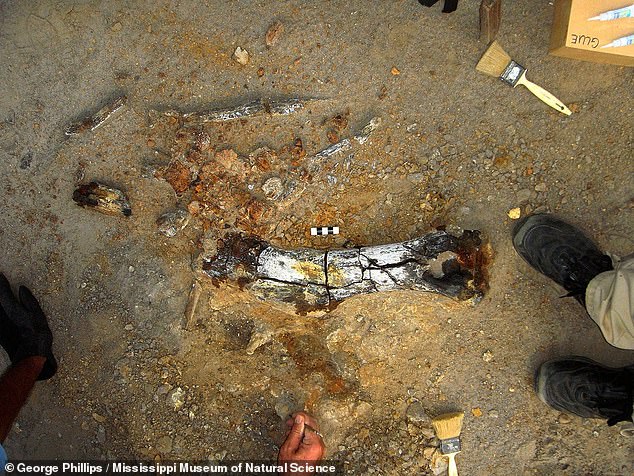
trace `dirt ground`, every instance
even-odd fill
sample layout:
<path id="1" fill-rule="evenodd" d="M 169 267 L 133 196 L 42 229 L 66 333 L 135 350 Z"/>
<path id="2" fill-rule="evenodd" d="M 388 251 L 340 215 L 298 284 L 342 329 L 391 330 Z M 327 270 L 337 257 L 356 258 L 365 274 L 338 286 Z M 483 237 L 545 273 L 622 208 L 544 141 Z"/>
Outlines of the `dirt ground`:
<path id="1" fill-rule="evenodd" d="M 0 223 L 1 269 L 13 283 L 30 285 L 49 316 L 60 366 L 56 378 L 38 385 L 5 446 L 11 458 L 112 458 L 225 460 L 274 457 L 283 436 L 282 417 L 304 407 L 320 419 L 330 459 L 342 462 L 347 474 L 433 474 L 436 441 L 428 419 L 445 411 L 464 410 L 463 450 L 456 460 L 463 475 L 633 475 L 634 444 L 604 422 L 565 416 L 540 403 L 533 390 L 533 371 L 546 359 L 577 353 L 614 367 L 634 363 L 634 353 L 612 348 L 575 300 L 559 298 L 565 292 L 524 263 L 511 246 L 509 210 L 552 211 L 586 230 L 602 248 L 621 256 L 633 252 L 633 146 L 632 69 L 561 59 L 547 55 L 553 5 L 549 1 L 505 0 L 499 42 L 529 70 L 529 78 L 553 92 L 575 111 L 569 118 L 557 113 L 522 89 L 511 89 L 473 69 L 486 45 L 478 41 L 478 1 L 463 0 L 455 14 L 421 6 L 416 0 L 371 1 L 144 1 L 0 0 L 0 184 L 4 201 Z M 493 249 L 488 293 L 475 307 L 432 294 L 404 291 L 350 298 L 330 313 L 305 316 L 254 298 L 233 285 L 215 286 L 195 270 L 200 255 L 226 228 L 247 230 L 281 247 L 340 247 L 389 243 L 424 235 L 438 225 L 481 230 Z M 279 100 L 300 97 L 308 107 L 287 116 L 263 116 L 193 129 L 210 137 L 203 163 L 232 148 L 240 164 L 257 148 L 268 147 L 277 157 L 269 168 L 249 168 L 205 182 L 204 201 L 194 185 L 179 194 L 156 172 L 176 158 L 184 124 L 151 111 L 193 111 L 237 105 L 261 98 Z M 132 217 L 107 216 L 79 207 L 71 200 L 76 187 L 93 179 L 122 189 L 131 200 Z M 367 142 L 319 163 L 309 174 L 306 159 L 338 139 L 354 135 L 374 116 L 383 122 Z M 129 98 L 126 106 L 99 129 L 65 139 L 64 128 L 122 94 Z M 289 203 L 273 202 L 259 193 L 265 179 L 292 177 L 303 180 L 306 189 Z M 187 227 L 171 239 L 157 233 L 156 219 L 164 212 L 189 206 L 194 213 Z M 204 289 L 190 328 L 184 329 L 184 311 L 195 279 Z M 342 234 L 332 237 L 310 237 L 310 226 L 339 225 Z M 278 20 L 284 26 L 273 46 L 265 43 L 267 29 Z M 238 45 L 251 55 L 247 65 L 238 64 L 231 56 Z M 251 355 L 245 351 L 254 334 L 263 342 Z M 261 203 L 259 213 L 239 208 Z M 331 119 L 341 114 L 346 124 Z"/>

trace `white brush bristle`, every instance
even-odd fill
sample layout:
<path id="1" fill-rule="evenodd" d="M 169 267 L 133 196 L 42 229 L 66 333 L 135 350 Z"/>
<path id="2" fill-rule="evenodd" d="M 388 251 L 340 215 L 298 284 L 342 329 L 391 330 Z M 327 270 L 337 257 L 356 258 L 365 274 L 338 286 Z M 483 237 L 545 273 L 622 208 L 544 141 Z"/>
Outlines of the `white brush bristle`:
<path id="1" fill-rule="evenodd" d="M 476 70 L 495 77 L 500 77 L 508 65 L 511 61 L 511 58 L 496 41 L 493 41 L 476 66 Z"/>

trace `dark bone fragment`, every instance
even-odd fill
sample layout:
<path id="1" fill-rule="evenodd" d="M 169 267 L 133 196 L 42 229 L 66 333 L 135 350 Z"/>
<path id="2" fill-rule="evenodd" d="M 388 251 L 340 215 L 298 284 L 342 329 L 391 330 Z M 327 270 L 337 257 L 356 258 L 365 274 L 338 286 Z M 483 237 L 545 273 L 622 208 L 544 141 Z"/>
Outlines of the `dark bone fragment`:
<path id="1" fill-rule="evenodd" d="M 127 103 L 127 96 L 121 96 L 103 107 L 98 111 L 92 115 L 75 123 L 72 124 L 66 129 L 65 134 L 69 136 L 77 135 L 89 130 L 93 131 L 99 127 L 108 119 L 118 111 Z"/>
<path id="2" fill-rule="evenodd" d="M 307 159 L 307 163 L 316 163 L 332 156 L 349 150 L 352 148 L 353 144 L 352 139 L 346 138 L 334 144 L 333 144 Z M 362 128 L 361 132 L 353 137 L 354 140 L 360 144 L 364 144 L 368 140 L 370 136 L 381 124 L 381 119 L 378 117 L 374 117 Z"/>
<path id="3" fill-rule="evenodd" d="M 340 250 L 318 250 L 312 249 L 282 250 L 256 238 L 233 234 L 220 241 L 217 253 L 203 259 L 202 270 L 216 282 L 232 280 L 262 299 L 294 304 L 298 313 L 304 314 L 309 311 L 333 309 L 339 302 L 354 295 L 393 290 L 413 290 L 437 293 L 461 301 L 479 301 L 487 287 L 485 276 L 485 257 L 478 231 L 465 231 L 459 238 L 444 231 L 436 231 L 419 238 L 399 243 Z"/>
<path id="4" fill-rule="evenodd" d="M 81 185 L 73 192 L 73 200 L 79 205 L 85 208 L 90 208 L 102 213 L 115 216 L 122 215 L 127 217 L 131 215 L 132 211 L 128 200 L 124 193 L 117 189 L 112 188 L 96 182 Z"/>

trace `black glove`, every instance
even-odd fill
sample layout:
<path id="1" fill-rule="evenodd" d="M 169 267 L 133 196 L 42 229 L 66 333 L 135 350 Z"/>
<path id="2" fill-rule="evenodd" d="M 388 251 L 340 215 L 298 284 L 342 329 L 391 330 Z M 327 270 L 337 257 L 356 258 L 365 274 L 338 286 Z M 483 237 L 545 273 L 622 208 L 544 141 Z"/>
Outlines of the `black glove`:
<path id="1" fill-rule="evenodd" d="M 443 13 L 450 13 L 456 10 L 458 5 L 458 0 L 445 0 L 444 4 Z M 419 0 L 419 1 L 422 5 L 430 7 L 434 5 L 434 4 L 438 2 L 438 0 Z"/>
<path id="2" fill-rule="evenodd" d="M 52 352 L 52 344 L 53 338 L 52 333 L 48 325 L 46 317 L 37 300 L 26 287 L 20 286 L 18 294 L 19 300 L 14 296 L 9 283 L 5 276 L 0 272 L 0 344 L 6 351 L 12 363 L 15 364 L 28 357 L 41 356 L 47 359 L 37 380 L 45 380 L 51 378 L 57 371 L 57 362 Z"/>

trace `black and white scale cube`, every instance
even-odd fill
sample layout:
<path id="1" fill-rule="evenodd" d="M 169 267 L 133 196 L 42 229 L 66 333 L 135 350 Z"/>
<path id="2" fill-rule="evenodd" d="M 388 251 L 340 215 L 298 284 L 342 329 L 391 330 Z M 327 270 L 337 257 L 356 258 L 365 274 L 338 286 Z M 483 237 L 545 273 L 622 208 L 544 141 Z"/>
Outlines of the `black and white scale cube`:
<path id="1" fill-rule="evenodd" d="M 339 234 L 339 227 L 312 227 L 311 230 L 311 236 L 330 235 L 335 235 Z"/>

